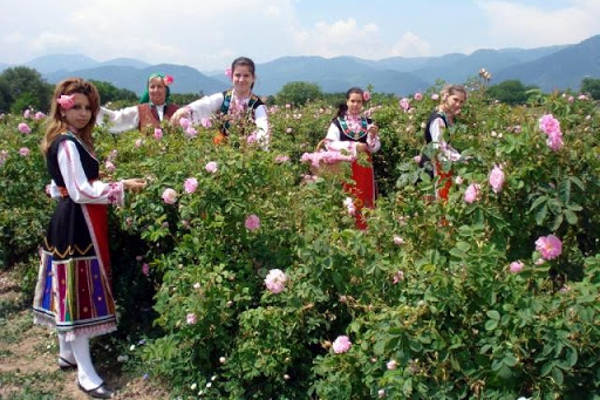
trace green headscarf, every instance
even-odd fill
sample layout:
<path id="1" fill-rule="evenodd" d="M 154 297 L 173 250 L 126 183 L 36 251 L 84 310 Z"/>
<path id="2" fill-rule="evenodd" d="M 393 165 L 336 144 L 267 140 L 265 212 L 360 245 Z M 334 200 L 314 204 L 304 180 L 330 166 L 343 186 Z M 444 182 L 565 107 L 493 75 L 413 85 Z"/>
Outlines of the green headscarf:
<path id="1" fill-rule="evenodd" d="M 139 103 L 141 104 L 148 103 L 150 102 L 149 95 L 149 82 L 153 79 L 158 77 L 163 79 L 165 78 L 165 74 L 161 73 L 152 73 L 148 78 L 146 82 L 146 87 L 144 92 L 140 98 Z M 166 89 L 165 105 L 166 104 L 168 104 L 170 100 L 170 90 L 169 86 L 165 85 Z"/>

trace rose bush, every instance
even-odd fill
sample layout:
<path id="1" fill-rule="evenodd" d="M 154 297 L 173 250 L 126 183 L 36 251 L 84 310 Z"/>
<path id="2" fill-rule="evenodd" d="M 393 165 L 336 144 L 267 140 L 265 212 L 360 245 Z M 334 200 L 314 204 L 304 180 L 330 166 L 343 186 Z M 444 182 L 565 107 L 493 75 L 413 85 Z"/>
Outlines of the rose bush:
<path id="1" fill-rule="evenodd" d="M 567 99 L 556 94 L 540 97 L 527 106 L 512 107 L 496 103 L 474 85 L 456 126 L 447 133 L 469 161 L 443 166 L 456 176 L 447 203 L 433 201 L 434 184 L 412 158 L 425 153 L 422 127 L 434 106 L 439 87 L 406 98 L 401 109 L 398 100 L 374 94 L 372 116 L 380 127 L 382 150 L 373 156 L 380 193 L 376 210 L 365 210 L 369 231 L 356 231 L 340 181 L 350 177 L 342 175 L 304 178 L 310 168 L 300 158 L 322 139 L 335 109 L 325 103 L 270 108 L 271 140 L 268 152 L 247 137 L 254 131 L 251 125 L 233 126 L 227 143 L 213 145 L 218 119 L 194 127 L 195 135 L 185 135 L 191 126 L 162 126 L 160 140 L 154 139 L 155 130 L 111 136 L 105 129 L 96 129 L 97 153 L 104 167 L 109 160 L 114 168 L 102 169 L 105 180 L 144 175 L 149 184 L 142 193 L 128 197 L 124 207 L 111 210 L 111 238 L 116 292 L 121 313 L 120 334 L 149 338 L 138 351 L 147 372 L 168 382 L 176 395 L 214 399 L 315 398 L 331 399 L 372 398 L 584 398 L 600 390 L 599 272 L 600 203 L 599 114 L 590 99 Z M 9 116 L 0 121 L 0 151 L 7 151 L 0 166 L 1 250 L 5 267 L 28 257 L 41 241 L 53 205 L 43 192 L 49 178 L 37 147 L 43 131 L 40 121 L 27 119 L 32 134 L 24 135 L 17 130 L 23 116 Z M 551 114 L 560 125 L 562 147 L 547 145 L 548 134 L 540 129 L 540 117 Z M 18 155 L 22 146 L 32 150 L 28 157 Z M 149 334 L 152 320 L 160 330 Z"/>

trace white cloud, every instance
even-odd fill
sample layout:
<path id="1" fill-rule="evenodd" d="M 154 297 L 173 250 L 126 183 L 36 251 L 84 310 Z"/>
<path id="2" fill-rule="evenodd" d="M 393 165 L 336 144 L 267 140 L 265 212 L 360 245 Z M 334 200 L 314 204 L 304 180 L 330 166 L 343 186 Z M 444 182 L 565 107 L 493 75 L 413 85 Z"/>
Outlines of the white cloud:
<path id="1" fill-rule="evenodd" d="M 29 41 L 30 47 L 35 50 L 44 50 L 63 49 L 71 47 L 77 43 L 77 39 L 73 35 L 69 35 L 45 31 L 42 32 L 36 37 Z"/>
<path id="2" fill-rule="evenodd" d="M 396 56 L 410 57 L 421 56 L 427 56 L 431 54 L 431 45 L 426 41 L 421 38 L 415 34 L 411 32 L 405 32 L 401 37 L 391 48 L 391 55 Z"/>
<path id="3" fill-rule="evenodd" d="M 510 1 L 494 0 L 492 1 L 481 1 L 477 3 L 484 12 L 490 24 L 490 32 L 502 46 L 509 45 L 523 47 L 531 47 L 572 43 L 576 43 L 600 32 L 600 1 L 594 0 L 572 0 L 569 5 L 559 9 L 554 9 L 530 6 Z"/>

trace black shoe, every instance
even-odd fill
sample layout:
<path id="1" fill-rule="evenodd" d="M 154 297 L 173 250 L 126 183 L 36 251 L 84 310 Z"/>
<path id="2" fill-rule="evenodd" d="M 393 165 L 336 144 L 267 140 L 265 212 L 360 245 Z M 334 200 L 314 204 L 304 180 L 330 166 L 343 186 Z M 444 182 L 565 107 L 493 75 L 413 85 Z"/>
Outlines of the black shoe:
<path id="1" fill-rule="evenodd" d="M 66 359 L 60 356 L 59 355 L 57 363 L 60 369 L 64 371 L 64 370 L 75 369 L 77 368 L 77 364 L 75 363 L 73 363 Z"/>
<path id="2" fill-rule="evenodd" d="M 98 387 L 97 387 L 93 389 L 87 390 L 81 385 L 78 380 L 77 384 L 79 389 L 93 398 L 105 399 L 110 398 L 113 396 L 113 390 L 107 387 L 103 381 Z"/>

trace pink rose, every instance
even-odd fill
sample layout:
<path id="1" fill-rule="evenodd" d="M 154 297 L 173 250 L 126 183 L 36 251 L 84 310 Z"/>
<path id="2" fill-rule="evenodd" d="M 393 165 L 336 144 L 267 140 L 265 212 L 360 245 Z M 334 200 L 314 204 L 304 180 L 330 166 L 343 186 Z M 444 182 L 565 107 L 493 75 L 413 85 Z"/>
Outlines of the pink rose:
<path id="1" fill-rule="evenodd" d="M 333 343 L 332 346 L 334 353 L 339 354 L 347 352 L 351 347 L 352 346 L 352 342 L 350 340 L 348 336 L 342 335 L 344 336 L 338 336 Z"/>
<path id="2" fill-rule="evenodd" d="M 25 110 L 23 114 L 23 117 L 27 119 L 31 118 L 31 108 L 30 110 L 29 108 Z"/>
<path id="3" fill-rule="evenodd" d="M 423 98 L 423 97 L 422 93 L 418 92 L 417 91 L 414 95 L 414 99 L 417 101 L 421 101 Z"/>
<path id="4" fill-rule="evenodd" d="M 155 128 L 154 133 L 154 138 L 157 140 L 161 140 L 163 136 L 163 132 L 161 128 Z"/>
<path id="5" fill-rule="evenodd" d="M 146 263 L 145 262 L 142 266 L 142 273 L 146 276 L 150 275 L 149 274 L 149 270 L 150 268 L 148 264 Z"/>
<path id="6" fill-rule="evenodd" d="M 8 151 L 6 150 L 1 150 L 0 153 L 0 166 L 2 166 L 6 161 L 8 157 Z"/>
<path id="7" fill-rule="evenodd" d="M 260 220 L 258 216 L 254 214 L 248 215 L 245 221 L 245 226 L 247 230 L 253 231 L 257 230 L 260 226 Z"/>
<path id="8" fill-rule="evenodd" d="M 257 141 L 257 137 L 255 133 L 252 133 L 246 137 L 246 140 L 247 144 L 252 144 L 256 142 Z"/>
<path id="9" fill-rule="evenodd" d="M 521 261 L 517 260 L 510 263 L 509 267 L 509 271 L 514 274 L 516 274 L 522 271 L 524 265 Z"/>
<path id="10" fill-rule="evenodd" d="M 562 243 L 560 239 L 554 235 L 550 235 L 544 236 L 538 238 L 535 243 L 536 245 L 536 249 L 541 255 L 545 260 L 551 260 L 557 258 L 562 252 Z"/>
<path id="11" fill-rule="evenodd" d="M 402 98 L 399 102 L 400 107 L 405 111 L 409 111 L 408 110 L 410 107 L 409 99 L 405 97 L 406 98 Z"/>
<path id="12" fill-rule="evenodd" d="M 225 69 L 225 76 L 226 76 L 231 79 L 232 79 L 232 69 L 229 67 Z"/>
<path id="13" fill-rule="evenodd" d="M 35 113 L 34 118 L 36 120 L 40 120 L 46 117 L 46 114 L 42 113 L 44 112 L 39 111 Z"/>
<path id="14" fill-rule="evenodd" d="M 523 130 L 522 129 L 521 125 L 515 125 L 513 128 L 513 132 L 515 133 L 519 133 Z"/>
<path id="15" fill-rule="evenodd" d="M 205 165 L 205 170 L 210 173 L 214 173 L 217 172 L 218 168 L 218 164 L 212 160 Z"/>
<path id="16" fill-rule="evenodd" d="M 183 117 L 179 119 L 179 123 L 180 125 L 185 131 L 191 124 L 191 123 L 190 119 Z"/>
<path id="17" fill-rule="evenodd" d="M 135 257 L 136 261 L 141 261 L 143 260 L 143 256 L 142 255 L 138 255 Z"/>
<path id="18" fill-rule="evenodd" d="M 114 164 L 109 160 L 108 159 L 105 163 L 105 168 L 107 172 L 113 172 L 116 168 Z"/>
<path id="19" fill-rule="evenodd" d="M 394 235 L 393 237 L 393 241 L 395 245 L 399 246 L 405 243 L 404 239 L 398 235 Z"/>
<path id="20" fill-rule="evenodd" d="M 491 186 L 494 193 L 499 193 L 502 189 L 505 180 L 505 176 L 503 171 L 501 167 L 497 165 L 495 165 L 491 172 L 489 176 L 489 183 Z"/>
<path id="21" fill-rule="evenodd" d="M 196 190 L 198 186 L 198 182 L 196 178 L 190 177 L 192 178 L 187 178 L 184 182 L 184 191 L 189 194 L 194 193 Z"/>
<path id="22" fill-rule="evenodd" d="M 478 199 L 480 192 L 480 185 L 478 184 L 470 184 L 465 191 L 464 200 L 466 203 L 470 204 L 474 202 Z"/>
<path id="23" fill-rule="evenodd" d="M 196 324 L 197 320 L 196 315 L 193 313 L 188 313 L 186 316 L 186 322 L 188 325 L 192 325 Z"/>
<path id="24" fill-rule="evenodd" d="M 378 398 L 385 398 L 386 394 L 385 389 L 379 389 L 378 392 Z"/>
<path id="25" fill-rule="evenodd" d="M 556 151 L 560 150 L 563 147 L 564 143 L 562 139 L 562 134 L 560 130 L 549 133 L 547 138 L 546 143 L 551 150 Z"/>
<path id="26" fill-rule="evenodd" d="M 71 95 L 62 95 L 57 99 L 57 103 L 60 105 L 62 109 L 67 110 L 68 110 L 73 107 L 75 103 L 74 99 L 75 95 L 73 94 Z"/>
<path id="27" fill-rule="evenodd" d="M 439 100 L 439 94 L 435 93 L 431 95 L 431 99 L 435 101 Z"/>
<path id="28" fill-rule="evenodd" d="M 457 185 L 461 185 L 464 181 L 462 177 L 461 176 L 457 176 L 454 181 L 455 181 L 456 186 Z"/>
<path id="29" fill-rule="evenodd" d="M 166 188 L 168 189 L 165 189 L 161 197 L 166 204 L 173 204 L 176 202 L 177 198 L 177 193 L 174 189 L 170 188 Z"/>
<path id="30" fill-rule="evenodd" d="M 201 118 L 201 125 L 205 128 L 210 128 L 212 126 L 212 122 L 211 122 L 210 118 Z"/>
<path id="31" fill-rule="evenodd" d="M 286 109 L 290 109 L 291 108 L 291 104 L 287 103 L 286 102 L 285 107 Z"/>
<path id="32" fill-rule="evenodd" d="M 24 157 L 28 156 L 30 153 L 30 149 L 26 147 L 23 147 L 19 149 L 19 154 Z"/>
<path id="33" fill-rule="evenodd" d="M 394 370 L 396 369 L 398 364 L 397 364 L 396 360 L 392 359 L 386 363 L 386 366 L 388 370 Z"/>
<path id="34" fill-rule="evenodd" d="M 365 90 L 363 93 L 363 101 L 366 102 L 370 100 L 371 99 L 371 95 L 370 92 Z"/>
<path id="35" fill-rule="evenodd" d="M 188 127 L 185 131 L 185 136 L 189 138 L 193 138 L 193 137 L 197 136 L 197 130 L 192 126 L 188 126 Z"/>
<path id="36" fill-rule="evenodd" d="M 570 96 L 569 95 L 568 100 L 569 103 L 573 103 L 575 99 L 574 96 Z"/>
<path id="37" fill-rule="evenodd" d="M 279 269 L 271 269 L 265 278 L 264 282 L 268 290 L 272 293 L 277 294 L 283 291 L 285 287 L 287 281 L 287 277 L 285 273 Z"/>
<path id="38" fill-rule="evenodd" d="M 143 143 L 142 139 L 137 139 L 134 144 L 136 148 L 139 148 L 142 144 Z"/>
<path id="39" fill-rule="evenodd" d="M 289 134 L 293 132 L 291 131 L 293 131 L 291 127 L 287 127 L 289 128 L 286 128 L 286 133 L 287 133 Z"/>
<path id="40" fill-rule="evenodd" d="M 174 81 L 174 80 L 173 76 L 169 75 L 165 75 L 164 79 L 163 77 L 163 81 L 165 85 L 166 86 L 170 86 Z"/>
<path id="41" fill-rule="evenodd" d="M 421 160 L 422 160 L 422 156 L 420 155 L 416 155 L 418 156 L 413 157 L 414 162 L 418 164 L 420 164 Z"/>
<path id="42" fill-rule="evenodd" d="M 396 284 L 404 280 L 404 273 L 401 269 L 394 274 L 394 275 L 392 279 L 393 284 Z"/>
<path id="43" fill-rule="evenodd" d="M 544 114 L 539 120 L 539 128 L 545 133 L 549 135 L 550 134 L 555 132 L 560 131 L 560 122 L 555 118 L 554 118 L 552 114 Z"/>
<path id="44" fill-rule="evenodd" d="M 352 198 L 350 197 L 346 197 L 343 202 L 343 204 L 346 208 L 349 215 L 355 215 L 356 211 L 356 207 L 355 206 Z"/>
<path id="45" fill-rule="evenodd" d="M 285 155 L 279 155 L 275 157 L 275 162 L 279 164 L 284 163 L 290 160 L 289 156 Z"/>
<path id="46" fill-rule="evenodd" d="M 22 134 L 27 134 L 31 133 L 31 128 L 25 123 L 23 122 L 18 124 L 18 128 L 19 132 L 24 133 Z"/>
<path id="47" fill-rule="evenodd" d="M 576 98 L 579 100 L 586 100 L 588 99 L 586 95 L 582 94 L 581 94 Z"/>

